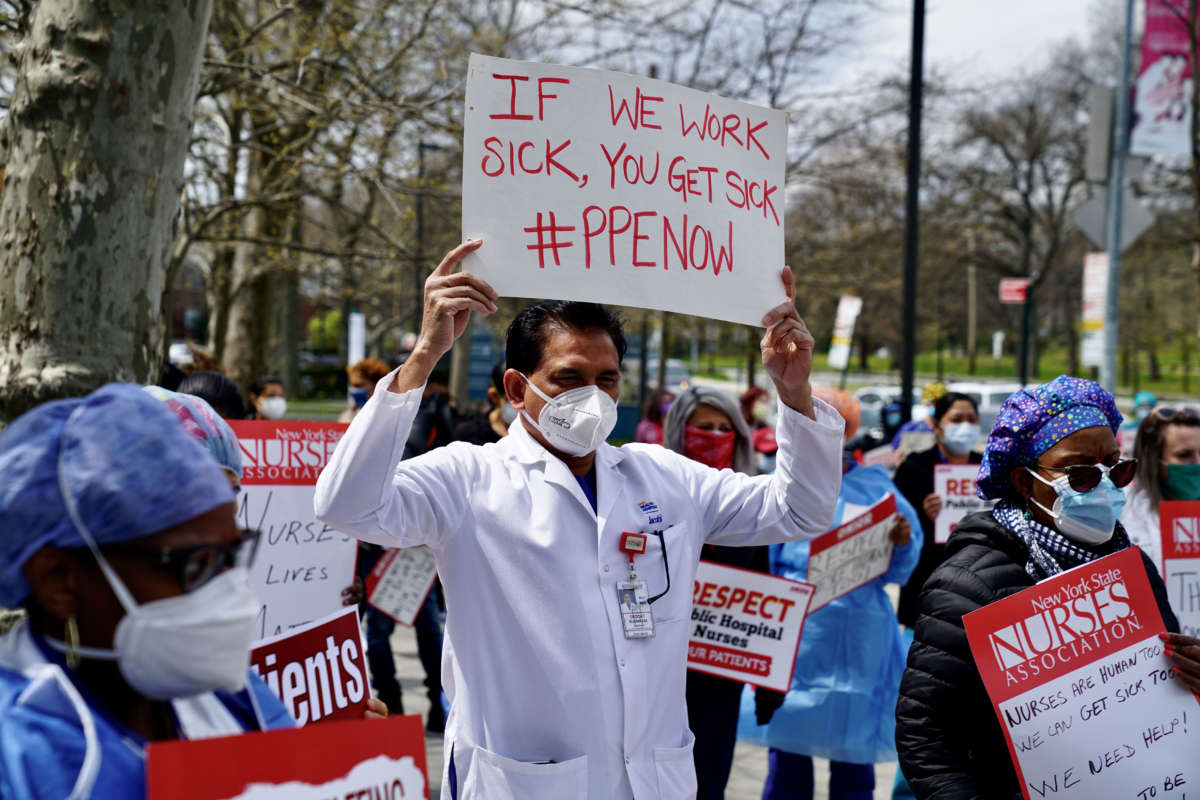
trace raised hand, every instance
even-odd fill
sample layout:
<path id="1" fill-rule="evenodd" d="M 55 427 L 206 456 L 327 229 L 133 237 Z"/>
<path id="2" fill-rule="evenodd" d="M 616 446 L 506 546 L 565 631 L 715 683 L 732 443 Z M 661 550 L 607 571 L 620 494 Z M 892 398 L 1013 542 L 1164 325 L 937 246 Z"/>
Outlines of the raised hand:
<path id="1" fill-rule="evenodd" d="M 812 408 L 810 379 L 815 341 L 795 307 L 793 275 L 789 267 L 783 267 L 780 274 L 788 300 L 772 309 L 763 317 L 763 323 L 768 329 L 760 344 L 764 368 L 774 383 L 782 401 L 793 409 L 810 417 L 814 416 Z"/>

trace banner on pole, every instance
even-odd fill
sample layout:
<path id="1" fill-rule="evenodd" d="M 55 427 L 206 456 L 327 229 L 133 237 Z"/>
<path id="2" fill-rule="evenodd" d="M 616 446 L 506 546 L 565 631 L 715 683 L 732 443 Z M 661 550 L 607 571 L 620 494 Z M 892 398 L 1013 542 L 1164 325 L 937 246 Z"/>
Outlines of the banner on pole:
<path id="1" fill-rule="evenodd" d="M 1187 3 L 1182 0 L 1146 0 L 1141 65 L 1135 84 L 1133 121 L 1130 137 L 1130 154 L 1144 156 L 1187 157 L 1190 153 L 1191 102 L 1190 98 L 1192 77 L 1188 63 L 1189 35 L 1186 23 Z"/>
<path id="2" fill-rule="evenodd" d="M 828 364 L 831 369 L 844 369 L 848 366 L 852 343 L 855 324 L 863 303 L 862 298 L 849 295 L 841 295 L 835 317 L 833 336 L 828 358 Z"/>
<path id="3" fill-rule="evenodd" d="M 1108 254 L 1103 252 L 1095 252 L 1085 255 L 1083 274 L 1082 327 L 1081 346 L 1081 365 L 1086 366 L 1098 367 L 1102 365 L 1104 352 L 1104 336 L 1109 268 Z"/>
<path id="4" fill-rule="evenodd" d="M 465 260 L 464 268 L 480 276 L 504 296 L 583 300 L 671 311 L 758 326 L 767 310 L 787 299 L 778 274 L 783 265 L 784 175 L 786 159 L 786 114 L 657 80 L 617 72 L 509 60 L 471 54 L 466 87 L 462 208 L 463 235 L 483 238 L 484 246 Z"/>
<path id="5" fill-rule="evenodd" d="M 1119 798 L 1175 797 L 1174 788 L 1200 782 L 1200 735 L 1198 698 L 1172 674 L 1157 635 L 1165 630 L 1138 548 L 1131 547 L 1068 571 L 964 616 L 963 620 L 973 657 L 1002 727 L 1025 800 Z"/>
<path id="6" fill-rule="evenodd" d="M 813 587 L 807 583 L 780 578 L 759 572 L 702 561 L 695 577 L 688 659 L 689 669 L 784 692 L 789 689 L 805 617 L 813 594 Z"/>
<path id="7" fill-rule="evenodd" d="M 358 541 L 327 526 L 315 517 L 313 506 L 316 479 L 346 429 L 346 424 L 323 422 L 229 420 L 239 440 L 243 465 L 242 490 L 238 499 L 237 517 L 239 526 L 261 531 L 256 559 L 250 570 L 251 584 L 262 604 L 259 638 L 274 636 L 342 609 L 342 590 L 353 584 Z"/>

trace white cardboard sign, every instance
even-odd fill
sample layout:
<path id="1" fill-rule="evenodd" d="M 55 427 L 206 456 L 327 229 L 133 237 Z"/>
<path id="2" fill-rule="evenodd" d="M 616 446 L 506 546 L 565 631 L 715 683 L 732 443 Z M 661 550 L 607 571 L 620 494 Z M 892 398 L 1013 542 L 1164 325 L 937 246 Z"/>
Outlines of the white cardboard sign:
<path id="1" fill-rule="evenodd" d="M 691 632 L 687 668 L 783 692 L 789 690 L 803 625 L 814 592 L 811 585 L 758 572 L 700 560 L 694 584 Z"/>
<path id="2" fill-rule="evenodd" d="M 1180 632 L 1192 636 L 1200 636 L 1200 501 L 1164 501 L 1159 504 L 1160 523 L 1162 539 L 1163 577 L 1167 590 L 1169 601 L 1180 623 Z"/>
<path id="3" fill-rule="evenodd" d="M 1200 782 L 1200 702 L 1171 672 L 1157 634 L 1165 630 L 1137 547 L 1131 547 L 1068 571 L 963 617 L 973 656 L 1007 741 L 1026 800 L 1120 798 L 1135 800 L 1183 800 Z"/>
<path id="4" fill-rule="evenodd" d="M 368 577 L 366 584 L 367 600 L 369 604 L 396 621 L 407 626 L 412 626 L 419 611 L 434 583 L 436 576 L 436 561 L 432 550 L 424 546 L 390 550 L 379 560 Z"/>
<path id="5" fill-rule="evenodd" d="M 339 423 L 278 421 L 229 421 L 239 439 L 243 464 L 242 490 L 236 503 L 239 527 L 261 530 L 257 556 L 250 573 L 251 584 L 261 603 L 259 638 L 274 636 L 323 617 L 342 608 L 342 591 L 353 584 L 358 542 L 315 518 L 313 500 L 316 479 L 347 426 Z"/>
<path id="6" fill-rule="evenodd" d="M 811 541 L 807 578 L 816 587 L 811 610 L 818 610 L 833 600 L 888 572 L 894 546 L 888 535 L 893 525 L 897 511 L 894 495 L 888 495 L 858 515 Z"/>
<path id="7" fill-rule="evenodd" d="M 500 295 L 589 301 L 673 311 L 757 326 L 769 308 L 787 300 L 778 274 L 784 263 L 784 176 L 786 157 L 786 113 L 722 98 L 659 80 L 610 71 L 507 60 L 472 54 L 468 66 L 464 139 L 462 222 L 464 236 L 483 237 L 484 246 L 464 262 L 464 268 L 487 280 Z"/>
<path id="8" fill-rule="evenodd" d="M 942 499 L 942 507 L 935 520 L 934 538 L 936 544 L 945 544 L 956 526 L 966 515 L 979 511 L 990 509 L 995 503 L 980 498 L 977 493 L 976 479 L 979 471 L 979 464 L 936 464 L 934 470 L 934 492 Z"/>

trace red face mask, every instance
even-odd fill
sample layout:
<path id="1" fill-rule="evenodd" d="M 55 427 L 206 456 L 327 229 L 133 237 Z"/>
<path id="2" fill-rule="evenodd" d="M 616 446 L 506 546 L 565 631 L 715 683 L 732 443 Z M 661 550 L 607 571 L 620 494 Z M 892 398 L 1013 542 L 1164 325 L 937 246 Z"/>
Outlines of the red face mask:
<path id="1" fill-rule="evenodd" d="M 685 425 L 684 438 L 684 455 L 696 461 L 717 469 L 732 468 L 733 464 L 736 435 L 735 431 L 722 432 L 710 431 L 689 425 Z"/>

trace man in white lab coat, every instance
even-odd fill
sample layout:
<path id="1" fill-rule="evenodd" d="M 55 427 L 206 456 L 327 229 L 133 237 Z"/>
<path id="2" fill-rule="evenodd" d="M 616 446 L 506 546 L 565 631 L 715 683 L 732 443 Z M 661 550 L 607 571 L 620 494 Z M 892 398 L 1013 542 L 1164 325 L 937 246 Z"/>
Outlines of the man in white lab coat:
<path id="1" fill-rule="evenodd" d="M 764 316 L 763 363 L 780 396 L 777 469 L 774 475 L 754 477 L 705 466 L 656 445 L 631 444 L 618 448 L 603 443 L 614 422 L 625 340 L 615 317 L 596 304 L 549 302 L 526 308 L 508 328 L 504 390 L 520 416 L 504 440 L 480 447 L 459 442 L 401 462 L 402 451 L 425 384 L 435 364 L 464 330 L 471 312 L 493 313 L 497 295 L 485 282 L 454 267 L 480 243 L 474 240 L 451 251 L 426 282 L 423 326 L 410 359 L 381 382 L 338 446 L 317 484 L 315 506 L 320 519 L 361 539 L 393 547 L 427 544 L 435 551 L 448 607 L 442 681 L 451 703 L 441 797 L 457 800 L 678 800 L 695 796 L 696 786 L 684 692 L 693 580 L 703 544 L 754 545 L 817 536 L 831 527 L 841 473 L 842 419 L 809 391 L 813 341 L 794 307 L 791 271 L 782 270 L 789 300 Z M 633 589 L 635 610 L 622 601 Z"/>

